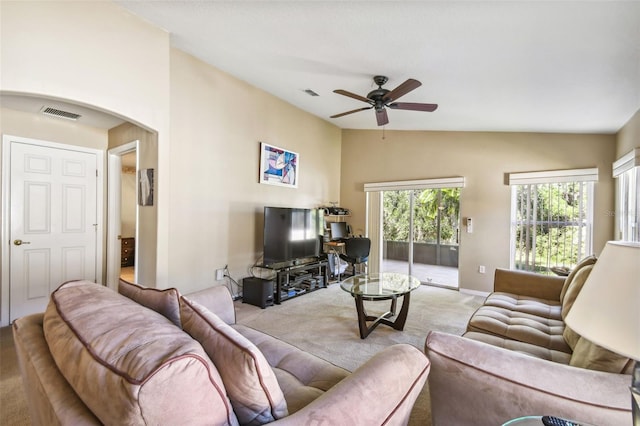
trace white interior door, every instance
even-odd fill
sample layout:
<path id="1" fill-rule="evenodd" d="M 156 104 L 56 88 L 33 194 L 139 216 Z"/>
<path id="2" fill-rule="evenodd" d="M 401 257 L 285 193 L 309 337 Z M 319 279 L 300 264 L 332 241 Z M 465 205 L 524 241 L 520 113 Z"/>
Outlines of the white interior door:
<path id="1" fill-rule="evenodd" d="M 98 180 L 99 160 L 96 153 L 11 141 L 11 159 L 9 203 L 10 207 L 10 321 L 25 315 L 44 311 L 48 302 L 50 293 L 62 283 L 69 280 L 82 279 L 98 282 Z"/>

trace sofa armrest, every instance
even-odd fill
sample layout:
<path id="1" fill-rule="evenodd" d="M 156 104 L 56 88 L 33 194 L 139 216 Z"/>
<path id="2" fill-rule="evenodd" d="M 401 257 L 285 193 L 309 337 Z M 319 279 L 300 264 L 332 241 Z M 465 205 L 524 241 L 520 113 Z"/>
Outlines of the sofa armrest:
<path id="1" fill-rule="evenodd" d="M 236 324 L 236 314 L 231 293 L 227 287 L 219 285 L 185 295 L 184 298 L 202 305 L 222 319 L 227 324 Z"/>
<path id="2" fill-rule="evenodd" d="M 542 275 L 524 271 L 512 270 L 496 268 L 494 278 L 494 291 L 509 293 L 543 299 L 559 301 L 561 292 L 565 281 L 565 277 Z"/>
<path id="3" fill-rule="evenodd" d="M 631 424 L 632 420 L 629 387 L 631 376 L 583 369 L 541 359 L 458 336 L 432 331 L 426 338 L 425 351 L 431 362 L 432 369 L 429 378 L 429 387 L 433 425 L 495 425 L 502 424 L 511 419 L 527 415 L 552 415 L 598 425 Z"/>
<path id="4" fill-rule="evenodd" d="M 32 425 L 101 425 L 99 421 L 77 395 L 57 367 L 44 336 L 43 325 L 44 314 L 40 313 L 18 318 L 13 324 L 13 335 L 17 354 L 18 366 L 22 379 Z"/>
<path id="5" fill-rule="evenodd" d="M 430 362 L 422 352 L 411 345 L 398 344 L 386 348 L 374 356 L 351 374 L 308 405 L 291 415 L 272 423 L 284 425 L 312 425 L 335 424 L 338 418 L 340 424 L 347 424 L 357 426 L 367 426 L 376 424 L 393 425 L 406 425 L 416 399 L 422 390 L 430 370 Z M 370 402 L 363 405 L 363 398 Z"/>

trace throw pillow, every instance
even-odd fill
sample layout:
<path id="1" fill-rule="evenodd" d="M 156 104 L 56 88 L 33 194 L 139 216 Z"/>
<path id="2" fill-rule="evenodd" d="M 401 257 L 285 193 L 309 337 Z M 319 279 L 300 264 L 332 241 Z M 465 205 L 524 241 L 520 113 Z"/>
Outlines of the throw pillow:
<path id="1" fill-rule="evenodd" d="M 177 289 L 173 288 L 162 290 L 145 287 L 120 279 L 119 282 L 118 292 L 141 305 L 153 310 L 161 314 L 167 318 L 177 326 L 181 328 L 180 318 L 179 299 L 180 295 Z"/>
<path id="2" fill-rule="evenodd" d="M 43 333 L 51 356 L 60 372 L 77 394 L 103 425 L 200 425 L 209 424 L 235 426 L 239 424 L 219 373 L 200 344 L 157 312 L 147 308 L 104 286 L 87 281 L 72 281 L 64 284 L 53 292 L 43 319 Z M 62 405 L 66 402 L 61 399 L 53 403 Z"/>
<path id="3" fill-rule="evenodd" d="M 220 373 L 228 395 L 237 417 L 241 424 L 252 425 L 265 424 L 288 415 L 287 404 L 274 372 L 264 356 L 255 345 L 203 306 L 182 296 L 180 300 L 180 310 L 183 329 L 202 345 Z"/>
<path id="4" fill-rule="evenodd" d="M 592 270 L 594 265 L 590 264 L 582 267 L 575 275 L 573 279 L 567 289 L 563 298 L 562 303 L 561 315 L 564 320 L 568 314 L 576 299 Z"/>
<path id="5" fill-rule="evenodd" d="M 577 343 L 569 364 L 572 366 L 594 370 L 614 373 L 631 374 L 631 366 L 633 362 L 628 358 L 603 348 L 581 336 Z"/>
<path id="6" fill-rule="evenodd" d="M 576 346 L 581 337 L 580 335 L 567 325 L 565 323 L 565 327 L 563 331 L 563 337 L 566 342 L 569 346 L 571 348 L 572 352 L 576 350 Z"/>
<path id="7" fill-rule="evenodd" d="M 563 303 L 565 295 L 575 276 L 581 269 L 582 267 L 595 264 L 596 258 L 593 254 L 581 260 L 576 266 L 570 273 L 565 280 L 561 293 L 560 298 L 560 302 Z"/>

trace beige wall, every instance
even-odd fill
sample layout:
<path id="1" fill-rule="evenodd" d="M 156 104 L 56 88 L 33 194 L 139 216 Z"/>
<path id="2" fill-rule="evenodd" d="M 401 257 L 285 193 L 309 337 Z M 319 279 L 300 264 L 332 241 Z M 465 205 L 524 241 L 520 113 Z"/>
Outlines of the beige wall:
<path id="1" fill-rule="evenodd" d="M 57 98 L 110 112 L 157 135 L 157 227 L 155 283 L 145 280 L 145 284 L 161 287 L 176 286 L 185 292 L 212 285 L 215 269 L 229 265 L 231 275 L 238 279 L 247 275 L 247 268 L 256 261 L 261 251 L 262 209 L 264 205 L 317 206 L 339 198 L 341 132 L 338 128 L 169 47 L 169 34 L 127 13 L 113 2 L 0 2 L 2 44 L 0 92 L 10 94 L 31 94 Z M 300 185 L 297 190 L 258 184 L 258 141 L 263 141 L 299 152 L 301 161 Z"/>
<path id="2" fill-rule="evenodd" d="M 2 91 L 39 94 L 77 101 L 131 119 L 137 120 L 153 128 L 160 127 L 166 116 L 168 101 L 168 55 L 169 37 L 168 33 L 141 20 L 111 2 L 24 1 L 1 1 L 0 14 L 2 46 Z"/>
<path id="3" fill-rule="evenodd" d="M 635 148 L 640 148 L 640 110 L 638 110 L 617 134 L 617 145 L 616 158 L 619 158 L 626 154 Z"/>
<path id="4" fill-rule="evenodd" d="M 341 206 L 352 209 L 353 215 L 350 220 L 356 233 L 363 232 L 365 224 L 365 196 L 363 190 L 363 183 L 464 176 L 467 183 L 461 191 L 461 217 L 473 217 L 475 231 L 471 234 L 462 231 L 459 264 L 460 288 L 488 293 L 492 288 L 494 268 L 509 266 L 510 210 L 510 187 L 504 184 L 506 173 L 592 167 L 597 166 L 599 170 L 599 182 L 595 185 L 594 251 L 598 253 L 613 234 L 613 219 L 610 214 L 613 209 L 614 193 L 611 172 L 616 150 L 615 135 L 583 135 L 561 134 L 393 131 L 386 131 L 384 141 L 380 131 L 344 130 L 342 152 Z M 486 274 L 478 273 L 478 265 L 486 265 Z"/>
<path id="5" fill-rule="evenodd" d="M 26 94 L 44 96 L 80 104 L 111 113 L 157 133 L 158 137 L 158 167 L 169 163 L 169 33 L 143 21 L 111 2 L 21 1 L 1 1 L 0 6 L 0 76 L 0 92 L 8 94 Z M 170 203 L 169 196 L 163 197 L 164 186 L 158 185 L 158 235 L 156 247 L 157 261 L 156 268 L 159 286 L 168 284 L 168 217 L 162 203 Z"/>
<path id="6" fill-rule="evenodd" d="M 173 282 L 186 292 L 214 284 L 215 270 L 228 264 L 232 276 L 237 279 L 248 275 L 247 268 L 258 260 L 262 251 L 263 206 L 317 207 L 339 198 L 341 133 L 338 128 L 241 81 L 221 72 L 178 50 L 171 50 L 171 129 L 170 198 L 169 214 L 171 221 L 168 235 L 171 255 L 170 272 Z M 296 151 L 300 156 L 299 187 L 295 189 L 259 184 L 259 141 Z"/>
<path id="7" fill-rule="evenodd" d="M 87 126 L 79 125 L 71 121 L 56 118 L 52 118 L 39 114 L 31 113 L 5 108 L 0 108 L 0 132 L 4 134 L 24 137 L 46 141 L 95 149 L 103 150 L 107 147 L 108 139 L 106 130 Z"/>

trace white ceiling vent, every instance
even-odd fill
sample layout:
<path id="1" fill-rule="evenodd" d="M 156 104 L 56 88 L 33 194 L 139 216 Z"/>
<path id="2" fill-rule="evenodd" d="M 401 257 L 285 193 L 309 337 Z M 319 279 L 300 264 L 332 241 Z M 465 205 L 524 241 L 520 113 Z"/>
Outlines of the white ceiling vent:
<path id="1" fill-rule="evenodd" d="M 40 110 L 42 114 L 43 114 L 60 118 L 63 118 L 71 120 L 76 120 L 82 116 L 76 113 L 65 111 L 50 107 L 44 106 Z"/>

